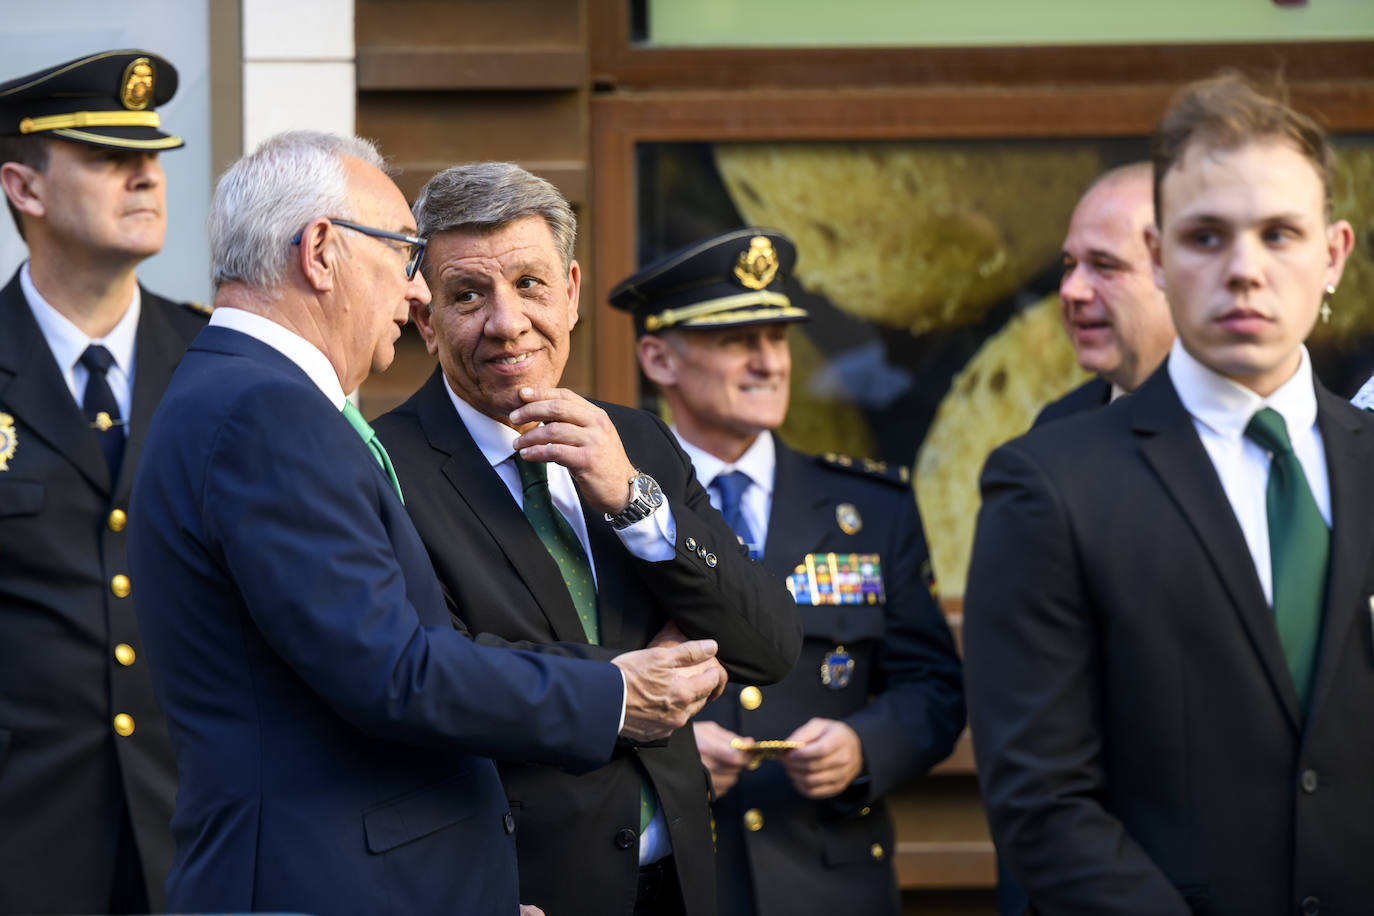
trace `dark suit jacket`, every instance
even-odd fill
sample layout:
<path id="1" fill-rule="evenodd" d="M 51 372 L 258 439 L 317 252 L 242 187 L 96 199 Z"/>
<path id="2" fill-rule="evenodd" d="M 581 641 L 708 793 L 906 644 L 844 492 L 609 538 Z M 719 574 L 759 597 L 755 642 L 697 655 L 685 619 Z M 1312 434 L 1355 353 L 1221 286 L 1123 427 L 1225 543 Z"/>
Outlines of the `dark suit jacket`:
<path id="1" fill-rule="evenodd" d="M 589 646 L 558 568 L 493 468 L 480 453 L 448 397 L 439 370 L 402 406 L 376 423 L 406 493 L 423 494 L 406 503 L 462 625 L 483 643 L 524 646 L 576 656 L 604 658 L 644 646 L 670 618 L 689 638 L 717 638 L 720 660 L 734 678 L 773 683 L 789 672 L 800 648 L 800 629 L 786 589 L 748 556 L 696 481 L 690 462 L 666 426 L 647 412 L 604 403 L 632 462 L 657 480 L 672 505 L 679 547 L 673 560 L 650 564 L 628 553 L 613 530 L 584 505 L 598 585 L 601 645 Z M 500 772 L 517 821 L 522 901 L 563 916 L 629 913 L 636 894 L 640 773 L 647 772 L 663 807 L 688 915 L 713 913 L 715 897 L 708 803 L 709 781 L 697 755 L 691 729 L 681 729 L 659 746 L 619 746 L 609 765 L 579 777 L 534 764 L 504 763 Z"/>
<path id="2" fill-rule="evenodd" d="M 757 770 L 741 772 L 738 784 L 715 802 L 721 914 L 859 913 L 871 916 L 901 912 L 891 858 L 896 848 L 883 796 L 903 781 L 924 772 L 949 754 L 964 724 L 960 663 L 944 616 L 932 593 L 933 581 L 920 517 L 910 485 L 897 478 L 795 452 L 774 436 L 777 463 L 763 565 L 784 581 L 808 553 L 877 553 L 883 572 L 886 603 L 877 605 L 797 605 L 806 635 L 799 663 L 783 682 L 762 690 L 762 704 L 750 711 L 738 702 L 743 684 L 735 683 L 699 716 L 758 740 L 781 739 L 815 716 L 847 721 L 863 743 L 865 769 L 840 797 L 811 801 L 795 792 L 780 762 L 766 761 Z M 821 664 L 841 644 L 854 660 L 853 681 L 840 690 L 821 683 Z M 837 508 L 847 504 L 856 510 L 862 528 L 848 535 L 838 526 Z M 757 810 L 764 820 L 760 831 L 743 828 L 745 811 Z"/>
<path id="3" fill-rule="evenodd" d="M 132 602 L 146 593 L 136 577 L 129 597 L 117 598 L 110 589 L 113 576 L 128 573 L 123 518 L 134 473 L 151 415 L 188 342 L 205 323 L 205 314 L 141 290 L 142 307 L 137 331 L 130 433 L 118 481 L 111 481 L 97 438 L 67 386 L 26 301 L 17 274 L 0 293 L 0 415 L 13 448 L 0 471 L 0 825 L 0 912 L 103 912 L 108 908 L 121 819 L 127 805 L 140 853 L 151 907 L 161 910 L 163 881 L 173 857 L 169 825 L 175 788 L 175 769 L 162 715 L 153 698 Z M 135 729 L 127 738 L 115 735 L 111 720 L 120 711 L 133 717 Z M 132 665 L 117 663 L 114 649 L 122 643 L 134 649 Z"/>
<path id="4" fill-rule="evenodd" d="M 1317 386 L 1318 416 L 1329 468 L 1333 523 L 1328 595 L 1309 715 L 1304 725 L 1272 617 L 1239 525 L 1190 418 L 1162 367 L 1130 398 L 1019 438 L 991 454 L 982 476 L 983 501 L 965 601 L 965 667 L 980 780 L 1000 851 L 1040 913 L 1289 915 L 1305 905 L 1313 912 L 1365 912 L 1374 898 L 1374 873 L 1360 859 L 1374 848 L 1374 660 L 1370 608 L 1374 585 L 1374 419 Z"/>
<path id="5" fill-rule="evenodd" d="M 1110 402 L 1112 388 L 1111 384 L 1099 378 L 1093 378 L 1043 408 L 1034 421 L 1032 429 L 1050 422 L 1103 406 Z"/>
<path id="6" fill-rule="evenodd" d="M 181 780 L 172 827 L 178 848 L 168 885 L 168 908 L 187 912 L 275 910 L 322 914 L 516 913 L 517 885 L 512 822 L 491 756 L 593 765 L 609 758 L 617 728 L 623 681 L 614 667 L 479 647 L 454 629 L 424 548 L 388 480 L 357 433 L 301 370 L 268 345 L 226 328 L 210 327 L 194 341 L 154 418 L 133 492 L 130 560 L 155 597 L 138 608 L 157 694 L 167 714 Z"/>

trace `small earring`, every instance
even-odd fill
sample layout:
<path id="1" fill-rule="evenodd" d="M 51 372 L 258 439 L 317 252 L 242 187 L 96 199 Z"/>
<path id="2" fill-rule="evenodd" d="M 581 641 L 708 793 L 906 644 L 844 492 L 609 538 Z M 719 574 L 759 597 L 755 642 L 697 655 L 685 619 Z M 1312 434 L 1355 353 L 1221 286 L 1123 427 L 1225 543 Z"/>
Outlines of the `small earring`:
<path id="1" fill-rule="evenodd" d="M 1329 324 L 1332 312 L 1329 301 L 1324 297 L 1320 310 L 1320 316 L 1323 324 Z M 1329 284 L 1325 287 L 1325 292 L 1327 297 L 1335 294 L 1336 290 L 1335 285 Z"/>

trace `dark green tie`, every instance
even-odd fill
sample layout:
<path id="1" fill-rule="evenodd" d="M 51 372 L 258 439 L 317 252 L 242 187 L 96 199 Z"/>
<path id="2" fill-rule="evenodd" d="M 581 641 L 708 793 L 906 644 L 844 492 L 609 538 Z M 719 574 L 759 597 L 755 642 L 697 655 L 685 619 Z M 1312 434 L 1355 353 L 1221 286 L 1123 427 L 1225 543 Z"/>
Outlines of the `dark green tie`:
<path id="1" fill-rule="evenodd" d="M 514 460 L 522 484 L 524 513 L 549 553 L 556 561 L 579 616 L 589 644 L 599 644 L 599 628 L 595 586 L 588 558 L 569 523 L 553 504 L 549 488 L 546 463 L 526 461 L 516 454 Z M 647 779 L 641 778 L 640 799 L 641 803 L 640 820 L 641 834 L 654 814 L 655 798 Z"/>
<path id="2" fill-rule="evenodd" d="M 404 503 L 400 486 L 391 461 L 379 438 L 363 417 L 359 409 L 346 399 L 341 412 L 370 449 L 378 463 L 386 474 L 396 492 L 399 499 Z"/>
<path id="3" fill-rule="evenodd" d="M 555 559 L 576 609 L 588 642 L 593 645 L 599 644 L 598 612 L 594 580 L 587 555 L 569 523 L 553 504 L 549 489 L 546 462 L 527 462 L 517 454 L 513 458 L 522 483 L 524 513 L 551 556 Z"/>
<path id="4" fill-rule="evenodd" d="M 1273 608 L 1279 635 L 1302 709 L 1306 712 L 1324 605 L 1330 541 L 1330 533 L 1314 499 L 1300 462 L 1294 453 L 1282 415 L 1267 407 L 1255 413 L 1244 434 L 1272 454 L 1266 497 L 1272 576 Z"/>

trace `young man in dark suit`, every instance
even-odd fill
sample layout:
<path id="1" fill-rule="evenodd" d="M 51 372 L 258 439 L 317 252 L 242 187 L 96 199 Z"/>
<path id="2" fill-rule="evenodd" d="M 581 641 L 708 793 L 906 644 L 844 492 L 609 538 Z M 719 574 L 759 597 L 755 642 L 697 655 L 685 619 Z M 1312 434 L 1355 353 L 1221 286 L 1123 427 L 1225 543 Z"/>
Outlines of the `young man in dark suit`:
<path id="1" fill-rule="evenodd" d="M 217 311 L 189 349 L 153 419 L 133 494 L 130 559 L 156 598 L 138 609 L 157 695 L 166 712 L 181 781 L 172 825 L 178 851 L 168 883 L 168 909 L 186 912 L 275 910 L 309 913 L 516 913 L 515 822 L 490 757 L 590 768 L 608 759 L 618 737 L 661 740 L 724 684 L 710 640 L 619 655 L 609 664 L 480 647 L 454 629 L 431 563 L 402 503 L 430 498 L 423 490 L 401 491 L 384 446 L 343 393 L 389 365 L 409 307 L 426 304 L 430 293 L 416 268 L 424 249 L 403 198 L 370 142 L 301 130 L 272 137 L 220 177 L 209 214 Z"/>
<path id="2" fill-rule="evenodd" d="M 1133 392 L 1163 361 L 1175 336 L 1164 292 L 1155 284 L 1144 230 L 1154 221 L 1150 163 L 1140 162 L 1116 168 L 1099 177 L 1084 194 L 1074 210 L 1063 244 L 1059 301 L 1065 329 L 1080 366 L 1097 376 L 1044 408 L 1035 420 L 1035 426 L 1104 405 L 1122 394 Z"/>
<path id="3" fill-rule="evenodd" d="M 177 87 L 177 70 L 157 54 L 128 49 L 91 55 L 0 84 L 0 183 L 30 256 L 0 293 L 0 824 L 0 912 L 51 913 L 89 912 L 140 913 L 162 909 L 162 885 L 173 856 L 168 826 L 177 780 L 166 729 L 150 685 L 133 605 L 149 595 L 129 574 L 125 542 L 130 488 L 151 415 L 187 344 L 206 321 L 206 308 L 167 301 L 138 285 L 136 267 L 162 247 L 166 224 L 165 180 L 158 153 L 183 146 L 183 140 L 160 130 L 157 108 L 169 102 Z"/>
<path id="4" fill-rule="evenodd" d="M 1354 244 L 1350 224 L 1330 216 L 1330 150 L 1315 123 L 1231 75 L 1185 88 L 1153 136 L 1157 228 L 1148 235 L 1156 277 L 1170 304 L 1178 338 L 1164 366 L 1128 399 L 1030 433 L 992 453 L 982 474 L 983 499 L 965 605 L 966 675 L 979 775 L 998 847 L 1038 913 L 1308 913 L 1363 911 L 1374 896 L 1374 877 L 1351 863 L 1374 846 L 1374 734 L 1365 725 L 1374 708 L 1370 602 L 1374 592 L 1374 479 L 1374 419 L 1320 386 L 1303 345 Z"/>
<path id="5" fill-rule="evenodd" d="M 612 290 L 610 303 L 635 315 L 640 366 L 668 402 L 677 436 L 718 508 L 763 567 L 790 585 L 806 635 L 799 664 L 787 678 L 773 687 L 738 681 L 698 716 L 694 735 L 715 790 L 719 913 L 729 916 L 822 912 L 898 914 L 901 906 L 891 861 L 896 846 L 883 795 L 947 757 L 964 724 L 960 663 L 938 602 L 921 522 L 907 474 L 869 460 L 803 455 L 775 435 L 788 409 L 790 373 L 789 327 L 808 316 L 786 294 L 784 283 L 797 256 L 790 239 L 770 230 L 744 229 L 708 239 L 647 266 Z M 763 760 L 754 740 L 785 743 L 777 760 Z"/>
<path id="6" fill-rule="evenodd" d="M 378 420 L 377 429 L 391 452 L 403 487 L 426 496 L 407 503 L 460 622 L 480 642 L 592 658 L 689 637 L 717 639 L 720 662 L 734 679 L 772 683 L 791 670 L 801 643 L 796 614 L 782 585 L 749 560 L 693 475 L 690 462 L 663 423 L 644 411 L 595 402 L 559 386 L 578 312 L 581 270 L 572 256 L 575 224 L 569 205 L 551 184 L 509 163 L 479 163 L 447 169 L 428 181 L 414 206 L 419 232 L 429 241 L 423 269 L 433 288 L 433 302 L 413 305 L 411 314 L 439 368 L 405 405 Z M 687 729 L 654 746 L 623 743 L 606 766 L 580 776 L 533 764 L 503 763 L 501 776 L 516 819 L 523 900 L 562 915 L 711 913 L 715 902 L 707 782 Z"/>

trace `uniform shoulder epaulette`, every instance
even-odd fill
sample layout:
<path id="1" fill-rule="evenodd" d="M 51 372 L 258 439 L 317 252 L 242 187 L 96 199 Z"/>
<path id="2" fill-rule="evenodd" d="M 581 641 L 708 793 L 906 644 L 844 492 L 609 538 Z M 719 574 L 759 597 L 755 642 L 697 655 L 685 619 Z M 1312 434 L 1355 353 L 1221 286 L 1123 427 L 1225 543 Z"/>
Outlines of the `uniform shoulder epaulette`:
<path id="1" fill-rule="evenodd" d="M 910 485 L 910 469 L 905 466 L 890 465 L 886 462 L 867 458 L 859 458 L 833 453 L 814 456 L 817 463 L 825 467 L 887 482 L 904 487 Z"/>
<path id="2" fill-rule="evenodd" d="M 188 301 L 180 304 L 185 308 L 200 315 L 209 316 L 213 313 L 213 307 L 196 301 Z"/>

